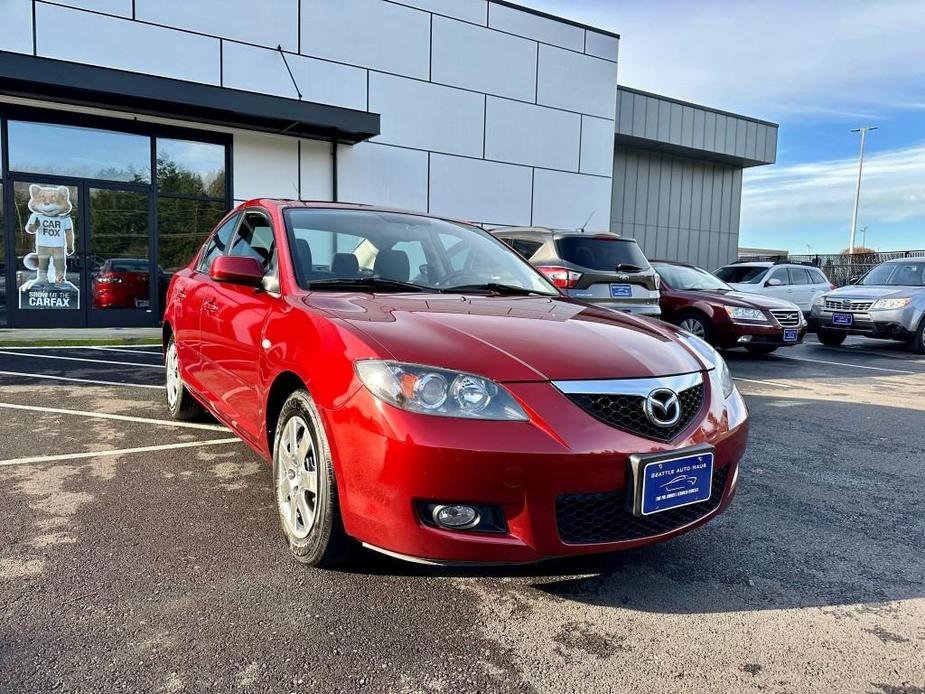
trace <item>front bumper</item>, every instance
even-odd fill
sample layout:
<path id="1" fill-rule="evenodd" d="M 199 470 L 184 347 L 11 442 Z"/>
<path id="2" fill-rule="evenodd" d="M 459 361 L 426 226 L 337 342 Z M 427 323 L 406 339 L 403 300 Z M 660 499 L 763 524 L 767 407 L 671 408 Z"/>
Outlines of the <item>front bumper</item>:
<path id="1" fill-rule="evenodd" d="M 411 414 L 378 401 L 363 387 L 345 407 L 324 412 L 333 449 L 344 526 L 349 535 L 371 546 L 396 555 L 436 562 L 523 563 L 554 557 L 619 550 L 668 539 L 700 525 L 726 509 L 736 489 L 739 461 L 747 444 L 747 408 L 737 391 L 725 402 L 712 396 L 710 381 L 705 382 L 705 406 L 690 428 L 670 444 L 663 444 L 612 428 L 587 414 L 548 383 L 519 383 L 507 387 L 528 408 L 531 422 L 481 422 Z M 562 540 L 556 502 L 566 495 L 621 495 L 627 493 L 629 456 L 676 450 L 706 444 L 715 448 L 714 470 L 724 470 L 722 489 L 708 511 L 695 517 L 685 516 L 671 527 L 655 526 L 651 534 L 628 540 L 570 543 Z M 502 510 L 507 532 L 449 531 L 423 524 L 416 508 L 421 501 L 482 504 Z"/>
<path id="2" fill-rule="evenodd" d="M 793 341 L 784 341 L 785 328 L 778 325 L 764 324 L 752 324 L 728 322 L 716 326 L 714 341 L 718 346 L 727 348 L 740 347 L 747 345 L 774 346 L 789 346 L 802 343 L 808 327 L 805 323 L 797 328 L 786 328 L 797 330 L 797 339 Z"/>
<path id="3" fill-rule="evenodd" d="M 851 312 L 853 319 L 852 326 L 847 326 L 833 323 L 833 314 L 843 312 L 827 310 L 819 306 L 814 306 L 812 310 L 811 322 L 816 330 L 822 329 L 833 332 L 842 332 L 846 334 L 888 339 L 907 340 L 913 337 L 921 318 L 920 311 L 913 304 L 900 309 L 890 310 L 876 310 L 864 312 Z"/>

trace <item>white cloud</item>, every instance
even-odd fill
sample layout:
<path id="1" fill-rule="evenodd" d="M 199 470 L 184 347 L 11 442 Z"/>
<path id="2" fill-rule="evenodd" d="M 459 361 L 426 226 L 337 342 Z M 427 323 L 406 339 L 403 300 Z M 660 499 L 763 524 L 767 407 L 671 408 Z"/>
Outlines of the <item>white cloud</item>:
<path id="1" fill-rule="evenodd" d="M 741 227 L 744 233 L 751 234 L 785 229 L 794 230 L 826 229 L 843 231 L 847 239 L 857 175 L 857 160 L 853 158 L 746 170 L 743 188 L 743 209 Z M 865 157 L 859 218 L 859 226 L 900 224 L 920 219 L 925 228 L 925 143 L 914 147 L 876 153 Z"/>

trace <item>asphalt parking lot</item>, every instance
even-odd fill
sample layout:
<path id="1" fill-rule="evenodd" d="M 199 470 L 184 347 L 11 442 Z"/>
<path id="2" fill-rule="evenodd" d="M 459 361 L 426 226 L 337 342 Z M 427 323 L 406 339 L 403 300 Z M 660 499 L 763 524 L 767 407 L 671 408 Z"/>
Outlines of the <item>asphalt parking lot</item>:
<path id="1" fill-rule="evenodd" d="M 699 530 L 668 543 L 616 555 L 519 567 L 450 569 L 407 564 L 366 551 L 341 572 L 307 569 L 288 558 L 277 527 L 268 466 L 215 422 L 169 423 L 159 387 L 163 374 L 157 348 L 0 349 L 0 692 L 366 691 L 375 692 L 629 692 L 861 692 L 911 694 L 925 692 L 925 362 L 900 346 L 850 338 L 843 348 L 825 348 L 809 337 L 809 343 L 762 359 L 732 352 L 727 358 L 752 411 L 752 434 L 737 496 L 727 513 Z"/>

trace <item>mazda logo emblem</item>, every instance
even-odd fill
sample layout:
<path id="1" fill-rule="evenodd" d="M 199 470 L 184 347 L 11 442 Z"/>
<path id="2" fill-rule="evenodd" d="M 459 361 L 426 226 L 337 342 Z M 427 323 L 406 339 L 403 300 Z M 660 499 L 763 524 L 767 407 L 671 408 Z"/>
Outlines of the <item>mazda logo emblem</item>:
<path id="1" fill-rule="evenodd" d="M 673 390 L 666 388 L 660 388 L 651 391 L 644 401 L 644 407 L 645 413 L 650 422 L 657 426 L 665 428 L 673 426 L 681 419 L 681 406 L 678 396 Z"/>

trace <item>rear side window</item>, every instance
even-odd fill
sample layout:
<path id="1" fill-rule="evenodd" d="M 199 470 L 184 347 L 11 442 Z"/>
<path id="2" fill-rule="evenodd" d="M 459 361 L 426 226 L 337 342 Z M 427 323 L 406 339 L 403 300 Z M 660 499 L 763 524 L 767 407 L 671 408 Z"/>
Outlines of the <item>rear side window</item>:
<path id="1" fill-rule="evenodd" d="M 218 228 L 212 236 L 209 241 L 197 267 L 200 272 L 208 272 L 213 259 L 223 254 L 228 246 L 233 232 L 240 215 L 234 215 Z"/>
<path id="2" fill-rule="evenodd" d="M 766 272 L 768 268 L 761 266 L 730 265 L 721 268 L 714 273 L 719 278 L 728 283 L 744 283 L 755 284 L 759 283 Z"/>
<path id="3" fill-rule="evenodd" d="M 806 269 L 802 268 L 791 267 L 789 269 L 790 283 L 794 285 L 805 285 L 814 283 L 809 273 Z"/>
<path id="4" fill-rule="evenodd" d="M 555 242 L 559 257 L 568 262 L 593 270 L 614 272 L 618 270 L 625 271 L 645 270 L 650 267 L 648 261 L 634 240 L 577 236 L 562 237 Z"/>
<path id="5" fill-rule="evenodd" d="M 809 271 L 813 279 L 814 283 L 819 284 L 829 284 L 829 281 L 821 271 L 817 269 L 814 269 Z"/>
<path id="6" fill-rule="evenodd" d="M 229 252 L 229 256 L 250 257 L 257 259 L 265 271 L 269 271 L 274 266 L 275 248 L 273 230 L 267 217 L 260 213 L 248 212 L 244 217 Z"/>
<path id="7" fill-rule="evenodd" d="M 544 242 L 530 239 L 511 238 L 502 240 L 524 258 L 529 260 L 540 248 Z"/>

